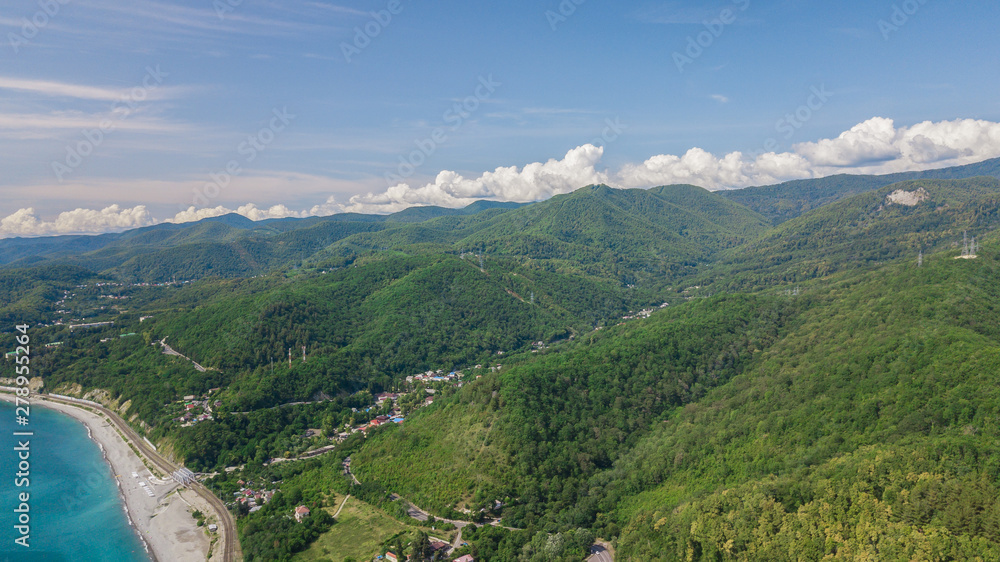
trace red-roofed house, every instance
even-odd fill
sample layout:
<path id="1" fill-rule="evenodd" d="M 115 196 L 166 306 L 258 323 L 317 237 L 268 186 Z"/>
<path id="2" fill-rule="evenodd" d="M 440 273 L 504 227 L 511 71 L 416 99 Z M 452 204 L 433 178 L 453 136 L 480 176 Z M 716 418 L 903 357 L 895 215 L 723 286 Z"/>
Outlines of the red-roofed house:
<path id="1" fill-rule="evenodd" d="M 310 511 L 306 506 L 300 506 L 295 509 L 295 518 L 297 522 L 301 522 L 303 518 L 310 516 Z"/>
<path id="2" fill-rule="evenodd" d="M 386 553 L 385 558 L 387 561 L 394 562 L 398 562 L 398 558 L 396 554 L 390 551 Z"/>

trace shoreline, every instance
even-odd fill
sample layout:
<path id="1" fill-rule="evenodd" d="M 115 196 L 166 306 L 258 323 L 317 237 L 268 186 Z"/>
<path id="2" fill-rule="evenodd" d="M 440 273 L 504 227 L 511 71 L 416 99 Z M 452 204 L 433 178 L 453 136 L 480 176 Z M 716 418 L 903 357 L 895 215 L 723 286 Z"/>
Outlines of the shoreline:
<path id="1" fill-rule="evenodd" d="M 116 477 L 115 482 L 119 497 L 129 525 L 138 537 L 144 549 L 152 562 L 159 562 L 155 552 L 153 552 L 148 541 L 143 537 L 141 531 L 133 520 L 128 507 L 127 499 L 120 482 Z M 107 465 L 115 472 L 115 467 L 108 457 L 107 451 L 102 443 L 94 437 L 91 427 L 86 423 L 81 422 L 87 430 L 88 438 L 96 444 L 100 448 L 102 457 Z"/>
<path id="2" fill-rule="evenodd" d="M 158 558 L 151 548 L 149 543 L 142 535 L 141 531 L 133 520 L 128 505 L 127 498 L 122 488 L 120 481 L 117 477 L 115 480 L 116 487 L 122 508 L 125 513 L 129 526 L 137 536 L 141 543 L 148 557 L 154 562 L 159 562 Z M 99 447 L 102 457 L 107 465 L 115 472 L 115 467 L 108 457 L 106 449 L 103 444 L 95 438 L 90 425 L 74 417 L 86 428 L 89 439 Z M 67 413 L 66 415 L 73 417 Z"/>
<path id="3" fill-rule="evenodd" d="M 137 535 L 152 562 L 191 562 L 208 560 L 210 552 L 210 540 L 203 527 L 198 527 L 189 510 L 197 509 L 206 515 L 212 513 L 211 508 L 196 494 L 182 487 L 168 475 L 161 475 L 162 479 L 149 469 L 146 462 L 110 422 L 101 415 L 85 408 L 51 401 L 35 395 L 31 403 L 66 415 L 84 425 L 91 441 L 97 444 L 106 464 L 110 467 L 127 521 Z M 13 403 L 13 396 L 0 392 L 0 399 Z"/>

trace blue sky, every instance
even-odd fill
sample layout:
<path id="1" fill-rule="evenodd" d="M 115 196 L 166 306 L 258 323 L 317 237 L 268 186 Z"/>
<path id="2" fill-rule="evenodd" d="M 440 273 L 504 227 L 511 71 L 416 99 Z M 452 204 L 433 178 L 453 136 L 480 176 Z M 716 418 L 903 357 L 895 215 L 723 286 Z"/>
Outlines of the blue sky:
<path id="1" fill-rule="evenodd" d="M 0 236 L 115 230 L 165 220 L 185 220 L 236 209 L 253 218 L 353 211 L 387 212 L 416 204 L 462 205 L 478 198 L 537 200 L 600 180 L 624 188 L 688 181 L 714 190 L 843 172 L 882 172 L 943 166 L 1000 156 L 1000 33 L 1000 8 L 993 2 L 890 0 L 828 2 L 744 0 L 652 2 L 561 1 L 485 3 L 448 1 L 197 0 L 193 1 L 48 0 L 25 2 L 0 1 L 0 218 Z M 355 45 L 346 61 L 344 45 Z"/>

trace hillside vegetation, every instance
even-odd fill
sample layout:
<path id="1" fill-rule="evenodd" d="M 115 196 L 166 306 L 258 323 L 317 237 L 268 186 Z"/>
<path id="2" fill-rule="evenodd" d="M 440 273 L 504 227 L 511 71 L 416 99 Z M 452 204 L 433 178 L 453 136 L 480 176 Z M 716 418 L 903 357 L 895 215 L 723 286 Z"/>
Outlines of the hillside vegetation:
<path id="1" fill-rule="evenodd" d="M 502 523 L 463 530 L 464 552 L 482 561 L 578 561 L 596 536 L 612 542 L 622 560 L 1000 559 L 1000 461 L 996 373 L 1000 371 L 1000 232 L 1000 186 L 994 162 L 897 178 L 834 178 L 721 194 L 686 185 L 634 191 L 593 186 L 531 205 L 476 204 L 464 209 L 419 208 L 386 217 L 351 215 L 254 223 L 233 215 L 190 225 L 163 225 L 114 235 L 0 242 L 0 316 L 8 320 L 1 345 L 13 350 L 13 324 L 30 323 L 32 372 L 44 380 L 46 390 L 87 395 L 115 404 L 142 434 L 194 470 L 219 474 L 207 483 L 230 503 L 242 480 L 281 488 L 281 494 L 256 513 L 234 502 L 248 560 L 290 560 L 311 545 L 339 545 L 353 532 L 322 515 L 303 526 L 291 523 L 286 512 L 300 501 L 326 513 L 335 496 L 365 503 L 353 512 L 397 531 L 361 548 L 420 550 L 432 529 L 406 515 L 408 503 L 447 519 Z M 397 415 L 391 400 L 376 406 L 375 394 L 398 390 L 405 421 L 373 429 L 379 415 Z M 370 426 L 312 460 L 299 457 L 362 425 Z M 461 371 L 446 382 L 407 382 L 416 373 Z M 966 233 L 980 243 L 977 257 L 958 260 Z M 360 485 L 342 473 L 347 457 Z"/>

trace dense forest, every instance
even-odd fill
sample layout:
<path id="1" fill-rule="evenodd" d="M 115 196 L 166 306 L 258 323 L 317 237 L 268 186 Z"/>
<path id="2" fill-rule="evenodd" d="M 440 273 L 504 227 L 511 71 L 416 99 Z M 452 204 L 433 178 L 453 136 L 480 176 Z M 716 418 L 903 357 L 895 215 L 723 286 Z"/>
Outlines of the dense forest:
<path id="1" fill-rule="evenodd" d="M 93 397 L 114 405 L 142 433 L 193 470 L 219 474 L 206 483 L 229 502 L 240 480 L 281 490 L 253 514 L 233 503 L 247 560 L 342 559 L 346 556 L 312 554 L 312 545 L 351 532 L 333 517 L 333 498 L 356 497 L 359 522 L 382 516 L 387 535 L 370 548 L 424 554 L 429 532 L 457 532 L 455 525 L 416 521 L 407 512 L 412 504 L 437 517 L 465 523 L 462 552 L 481 560 L 581 560 L 598 538 L 610 542 L 619 559 L 686 560 L 903 559 L 1000 559 L 1000 455 L 997 438 L 1000 327 L 998 278 L 1000 183 L 995 177 L 995 161 L 969 167 L 895 177 L 840 176 L 721 194 L 686 185 L 624 191 L 596 185 L 529 206 L 481 203 L 459 210 L 421 207 L 386 217 L 355 215 L 255 223 L 231 216 L 191 225 L 166 225 L 95 238 L 0 242 L 0 317 L 32 325 L 32 365 L 48 391 Z M 392 401 L 377 407 L 375 394 L 400 391 L 406 420 L 333 442 L 332 437 L 393 412 Z M 454 382 L 417 385 L 405 379 L 420 372 L 455 373 Z M 211 407 L 209 419 L 190 421 L 191 398 Z M 308 505 L 314 515 L 298 525 L 288 515 L 296 505 Z M 298 457 L 323 445 L 333 451 L 307 460 Z M 0 335 L 3 347 L 13 349 L 10 327 Z M 348 457 L 359 484 L 343 472 Z"/>

